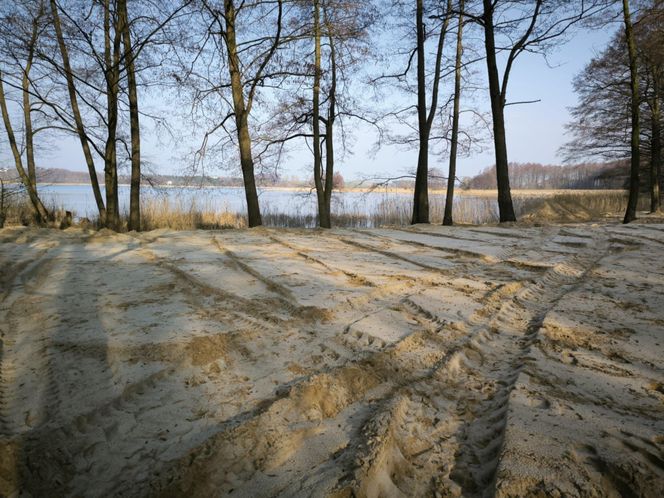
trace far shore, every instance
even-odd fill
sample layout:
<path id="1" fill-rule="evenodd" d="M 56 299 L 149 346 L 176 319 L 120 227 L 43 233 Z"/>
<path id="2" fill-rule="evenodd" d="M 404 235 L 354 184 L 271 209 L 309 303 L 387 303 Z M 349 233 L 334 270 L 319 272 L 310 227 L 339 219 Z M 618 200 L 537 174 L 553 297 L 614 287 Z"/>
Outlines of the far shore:
<path id="1" fill-rule="evenodd" d="M 514 197 L 547 197 L 564 194 L 571 194 L 596 195 L 624 191 L 624 189 L 512 189 L 511 192 Z M 412 194 L 413 190 L 409 188 L 391 187 L 347 187 L 336 190 L 340 192 L 354 192 L 363 193 L 376 192 L 396 194 Z M 466 189 L 456 188 L 454 194 L 460 196 L 485 197 L 497 197 L 497 189 Z M 231 189 L 243 189 L 243 186 L 223 186 L 205 185 L 201 186 L 183 185 L 157 185 L 156 188 L 164 189 L 187 188 L 214 189 L 224 188 Z M 257 188 L 260 190 L 269 191 L 314 192 L 313 187 L 279 186 L 265 186 Z M 65 186 L 90 186 L 90 183 L 52 183 L 44 182 L 37 185 L 42 187 Z M 446 189 L 429 189 L 429 193 L 435 195 L 446 195 Z M 129 187 L 129 184 L 118 184 L 122 187 Z M 149 184 L 142 187 L 151 187 Z"/>

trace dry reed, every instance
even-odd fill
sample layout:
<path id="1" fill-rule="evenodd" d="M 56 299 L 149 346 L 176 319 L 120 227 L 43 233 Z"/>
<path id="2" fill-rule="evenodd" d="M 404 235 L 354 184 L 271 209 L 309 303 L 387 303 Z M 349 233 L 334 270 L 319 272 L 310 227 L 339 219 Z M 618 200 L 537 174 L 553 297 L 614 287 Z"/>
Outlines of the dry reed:
<path id="1" fill-rule="evenodd" d="M 242 228 L 246 226 L 246 220 L 242 214 L 226 210 L 216 211 L 210 202 L 198 202 L 194 200 L 189 203 L 180 197 L 169 199 L 165 197 L 149 198 L 143 202 L 141 208 L 141 225 L 143 230 L 151 230 L 159 228 L 168 228 L 176 230 L 209 229 Z"/>
<path id="2" fill-rule="evenodd" d="M 514 197 L 515 210 L 520 221 L 535 223 L 548 223 L 588 221 L 620 217 L 626 206 L 626 194 L 621 191 L 609 192 L 605 191 L 576 193 L 572 192 L 543 197 Z M 142 204 L 141 218 L 143 231 L 164 228 L 176 230 L 246 228 L 245 213 L 232 211 L 226 206 L 220 209 L 207 198 L 193 200 L 176 195 L 167 197 L 161 196 L 145 198 Z M 338 227 L 369 228 L 384 226 L 405 226 L 410 224 L 412 207 L 410 198 L 403 196 L 386 196 L 373 206 L 369 214 L 357 205 L 348 206 L 341 203 L 333 206 L 332 223 Z M 456 224 L 488 224 L 498 222 L 497 202 L 492 198 L 460 195 L 455 200 L 453 215 Z M 301 207 L 286 213 L 265 203 L 262 210 L 264 225 L 274 227 L 312 228 L 317 226 L 317 217 Z M 6 207 L 6 224 L 30 224 L 33 219 L 32 210 L 26 197 L 16 199 Z M 438 224 L 442 222 L 445 197 L 441 195 L 432 195 L 430 199 L 430 223 Z M 639 210 L 644 211 L 648 209 L 648 197 L 642 194 L 639 204 Z M 49 206 L 51 210 L 56 212 L 56 219 L 61 220 L 65 214 L 64 210 Z M 123 227 L 126 227 L 126 212 L 123 216 Z M 98 220 L 92 220 L 91 225 L 98 225 Z"/>

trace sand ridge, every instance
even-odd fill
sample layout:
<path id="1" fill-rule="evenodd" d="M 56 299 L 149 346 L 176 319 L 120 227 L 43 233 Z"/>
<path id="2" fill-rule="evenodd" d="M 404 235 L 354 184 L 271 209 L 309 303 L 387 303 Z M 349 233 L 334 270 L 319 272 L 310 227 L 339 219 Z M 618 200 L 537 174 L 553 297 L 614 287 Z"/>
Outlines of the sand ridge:
<path id="1" fill-rule="evenodd" d="M 416 226 L 402 229 L 330 230 L 267 229 L 179 232 L 160 230 L 140 234 L 15 228 L 0 230 L 0 495 L 145 496 L 328 496 L 332 497 L 465 496 L 654 496 L 664 489 L 664 292 L 664 225 L 578 224 L 542 227 L 462 227 Z"/>

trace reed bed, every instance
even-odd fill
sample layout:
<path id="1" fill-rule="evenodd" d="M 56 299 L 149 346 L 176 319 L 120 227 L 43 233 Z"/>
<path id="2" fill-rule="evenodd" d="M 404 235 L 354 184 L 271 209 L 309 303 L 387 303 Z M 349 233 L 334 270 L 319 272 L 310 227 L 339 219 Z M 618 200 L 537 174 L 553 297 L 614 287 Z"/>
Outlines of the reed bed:
<path id="1" fill-rule="evenodd" d="M 175 230 L 246 228 L 246 220 L 242 213 L 232 212 L 227 209 L 219 210 L 214 208 L 209 200 L 198 201 L 196 200 L 190 201 L 178 196 L 171 198 L 160 196 L 147 199 L 141 204 L 141 225 L 143 230 L 151 230 L 161 228 L 167 228 Z M 126 212 L 122 218 L 127 218 Z"/>
<path id="2" fill-rule="evenodd" d="M 27 194 L 22 194 L 9 198 L 5 198 L 0 210 L 0 229 L 5 226 L 20 225 L 27 226 L 36 224 L 35 212 Z M 68 219 L 66 210 L 61 207 L 46 203 L 45 208 L 53 215 L 53 219 L 49 221 L 46 225 L 50 227 L 64 227 L 63 224 Z"/>
<path id="3" fill-rule="evenodd" d="M 571 192 L 539 197 L 514 195 L 515 211 L 519 220 L 528 223 L 559 223 L 598 220 L 621 217 L 627 205 L 627 194 L 621 191 Z M 232 210 L 228 205 L 221 206 L 209 197 L 194 198 L 177 195 L 144 197 L 141 214 L 142 228 L 147 231 L 162 228 L 178 230 L 246 228 L 246 213 Z M 367 228 L 386 226 L 407 226 L 411 223 L 412 201 L 408 196 L 386 195 L 370 206 L 346 203 L 340 198 L 332 205 L 332 224 L 338 227 Z M 469 225 L 490 224 L 499 222 L 498 207 L 495 199 L 485 196 L 458 195 L 455 199 L 453 214 L 455 224 Z M 265 202 L 262 206 L 263 224 L 270 227 L 313 228 L 317 226 L 317 216 L 303 203 L 284 211 L 277 206 L 272 206 Z M 5 210 L 7 224 L 31 224 L 33 219 L 31 207 L 26 197 L 15 198 Z M 444 195 L 431 195 L 430 200 L 430 222 L 436 224 L 442 223 L 445 199 Z M 65 216 L 64 209 L 48 206 L 56 215 L 55 227 Z M 639 211 L 647 211 L 649 204 L 648 195 L 641 195 L 638 207 Z M 98 226 L 98 219 L 84 221 L 93 226 Z M 127 213 L 123 213 L 123 228 L 127 227 Z"/>

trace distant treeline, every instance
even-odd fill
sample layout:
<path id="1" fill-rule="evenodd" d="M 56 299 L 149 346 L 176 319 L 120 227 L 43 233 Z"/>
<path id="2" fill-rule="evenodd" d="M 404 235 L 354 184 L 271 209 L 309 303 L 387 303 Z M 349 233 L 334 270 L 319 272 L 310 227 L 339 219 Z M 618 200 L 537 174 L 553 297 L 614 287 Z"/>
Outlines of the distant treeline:
<path id="1" fill-rule="evenodd" d="M 545 165 L 537 163 L 510 163 L 510 180 L 511 188 L 518 189 L 620 189 L 626 186 L 629 174 L 629 165 L 627 160 L 619 160 L 605 163 L 585 163 L 564 166 L 558 165 Z M 495 165 L 485 169 L 477 175 L 465 181 L 463 186 L 472 189 L 497 189 Z"/>
<path id="2" fill-rule="evenodd" d="M 510 163 L 510 182 L 513 189 L 619 189 L 626 188 L 629 175 L 629 164 L 626 159 L 603 163 L 586 163 L 565 166 L 557 165 L 545 165 L 537 163 Z M 215 177 L 204 175 L 187 176 L 183 175 L 153 175 L 143 177 L 142 181 L 143 185 L 166 186 L 201 186 L 224 187 L 243 187 L 243 179 L 239 177 Z M 90 179 L 88 172 L 70 170 L 59 168 L 37 168 L 37 182 L 48 184 L 90 184 Z M 484 168 L 477 176 L 461 179 L 461 187 L 467 189 L 497 189 L 495 166 Z M 294 177 L 284 178 L 277 175 L 257 175 L 256 181 L 259 186 L 290 187 L 305 187 L 311 185 L 313 179 L 303 180 Z M 0 170 L 0 179 L 7 181 L 17 181 L 15 170 Z M 434 177 L 430 181 L 430 188 L 445 188 L 446 181 Z M 413 188 L 414 180 L 402 180 L 393 184 L 397 187 Z M 130 175 L 119 175 L 118 180 L 120 184 L 130 184 Z M 338 172 L 335 179 L 336 187 L 343 187 L 344 181 Z M 356 182 L 349 182 L 346 186 L 352 187 Z M 103 179 L 103 174 L 99 172 L 99 176 Z"/>
<path id="3" fill-rule="evenodd" d="M 204 175 L 142 175 L 142 185 L 167 186 L 207 186 L 230 187 L 243 187 L 243 177 L 215 177 Z M 74 171 L 61 168 L 38 168 L 36 170 L 37 182 L 45 184 L 90 184 L 90 177 L 88 171 Z M 256 183 L 261 186 L 286 186 L 298 187 L 306 183 L 296 178 L 282 178 L 275 175 L 263 174 L 265 175 L 256 175 Z M 11 169 L 2 169 L 0 173 L 0 180 L 12 182 L 18 181 L 16 171 Z M 131 176 L 120 174 L 118 178 L 118 183 L 128 185 L 131 180 Z M 102 171 L 96 173 L 101 179 L 105 178 Z"/>

